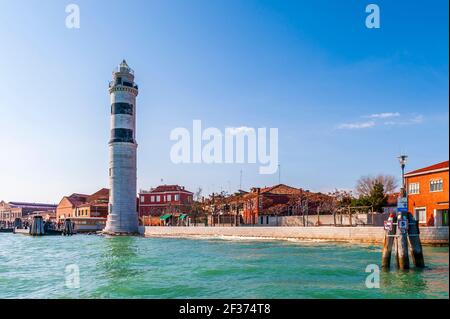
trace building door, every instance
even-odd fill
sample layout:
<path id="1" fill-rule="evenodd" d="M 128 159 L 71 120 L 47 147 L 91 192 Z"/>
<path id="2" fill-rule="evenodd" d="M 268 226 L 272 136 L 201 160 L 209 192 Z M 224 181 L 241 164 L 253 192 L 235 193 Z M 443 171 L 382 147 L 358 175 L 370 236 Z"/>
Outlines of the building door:
<path id="1" fill-rule="evenodd" d="M 443 209 L 439 210 L 436 210 L 435 222 L 435 226 L 448 226 L 448 209 Z"/>
<path id="2" fill-rule="evenodd" d="M 427 222 L 426 215 L 426 208 L 415 208 L 414 211 L 415 212 L 414 216 L 416 220 L 420 223 L 425 223 Z"/>
<path id="3" fill-rule="evenodd" d="M 448 217 L 448 209 L 444 210 L 442 210 L 442 226 L 449 226 Z"/>

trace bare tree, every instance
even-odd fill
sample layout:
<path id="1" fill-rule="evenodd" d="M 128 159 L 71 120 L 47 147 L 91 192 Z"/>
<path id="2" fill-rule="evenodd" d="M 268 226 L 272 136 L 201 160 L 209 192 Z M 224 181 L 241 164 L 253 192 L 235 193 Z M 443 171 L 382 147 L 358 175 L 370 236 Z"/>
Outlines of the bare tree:
<path id="1" fill-rule="evenodd" d="M 201 199 L 202 193 L 202 189 L 200 186 L 195 193 L 195 199 L 196 201 L 200 201 Z"/>
<path id="2" fill-rule="evenodd" d="M 397 181 L 395 177 L 391 175 L 386 175 L 380 174 L 376 176 L 362 176 L 357 182 L 356 187 L 356 191 L 359 196 L 369 196 L 373 190 L 374 186 L 378 183 L 383 185 L 384 190 L 385 194 L 389 194 L 394 192 L 397 188 Z"/>

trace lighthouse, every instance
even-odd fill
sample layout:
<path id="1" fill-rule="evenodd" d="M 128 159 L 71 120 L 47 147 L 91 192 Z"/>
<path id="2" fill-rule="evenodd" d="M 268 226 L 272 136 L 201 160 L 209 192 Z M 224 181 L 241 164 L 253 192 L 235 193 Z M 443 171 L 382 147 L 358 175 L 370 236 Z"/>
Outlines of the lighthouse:
<path id="1" fill-rule="evenodd" d="M 124 59 L 113 72 L 112 76 L 112 80 L 109 85 L 109 90 L 111 106 L 111 123 L 110 121 L 111 133 L 109 143 L 109 183 L 110 189 L 108 215 L 104 233 L 111 234 L 133 234 L 138 232 L 137 199 L 136 182 L 137 184 L 137 156 L 136 158 L 137 144 L 135 139 L 136 117 L 136 98 L 138 94 L 138 87 L 134 80 L 134 72 L 128 65 Z"/>

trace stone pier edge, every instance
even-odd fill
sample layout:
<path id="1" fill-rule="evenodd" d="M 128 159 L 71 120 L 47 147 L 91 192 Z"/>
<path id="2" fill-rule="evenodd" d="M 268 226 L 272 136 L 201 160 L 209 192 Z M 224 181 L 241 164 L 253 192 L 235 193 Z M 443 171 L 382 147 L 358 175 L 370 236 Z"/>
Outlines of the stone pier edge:
<path id="1" fill-rule="evenodd" d="M 336 227 L 331 226 L 309 227 L 297 227 L 293 226 L 285 227 L 281 226 L 271 227 L 262 226 L 230 227 L 214 227 L 194 226 L 188 227 L 166 226 L 140 226 L 139 230 L 140 234 L 146 237 L 187 237 L 206 238 L 235 237 L 278 240 L 314 240 L 344 242 L 354 242 L 380 244 L 383 242 L 384 235 L 384 231 L 383 227 Z M 420 229 L 420 237 L 423 245 L 442 246 L 447 246 L 449 242 L 449 227 L 424 227 Z"/>

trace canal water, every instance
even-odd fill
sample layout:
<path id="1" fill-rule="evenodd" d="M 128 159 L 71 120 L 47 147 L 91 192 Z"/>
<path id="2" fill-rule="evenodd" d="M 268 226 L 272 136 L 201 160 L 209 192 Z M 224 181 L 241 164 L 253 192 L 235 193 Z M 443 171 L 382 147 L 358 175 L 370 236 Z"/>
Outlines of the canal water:
<path id="1" fill-rule="evenodd" d="M 425 247 L 424 252 L 428 268 L 424 270 L 412 270 L 405 272 L 380 273 L 380 288 L 366 288 L 366 267 L 371 264 L 380 264 L 381 247 L 375 246 L 343 243 L 246 240 L 156 238 L 128 237 L 106 237 L 91 235 L 33 237 L 10 234 L 0 234 L 0 298 L 449 298 L 449 247 Z M 75 277 L 79 268 L 79 288 Z"/>

